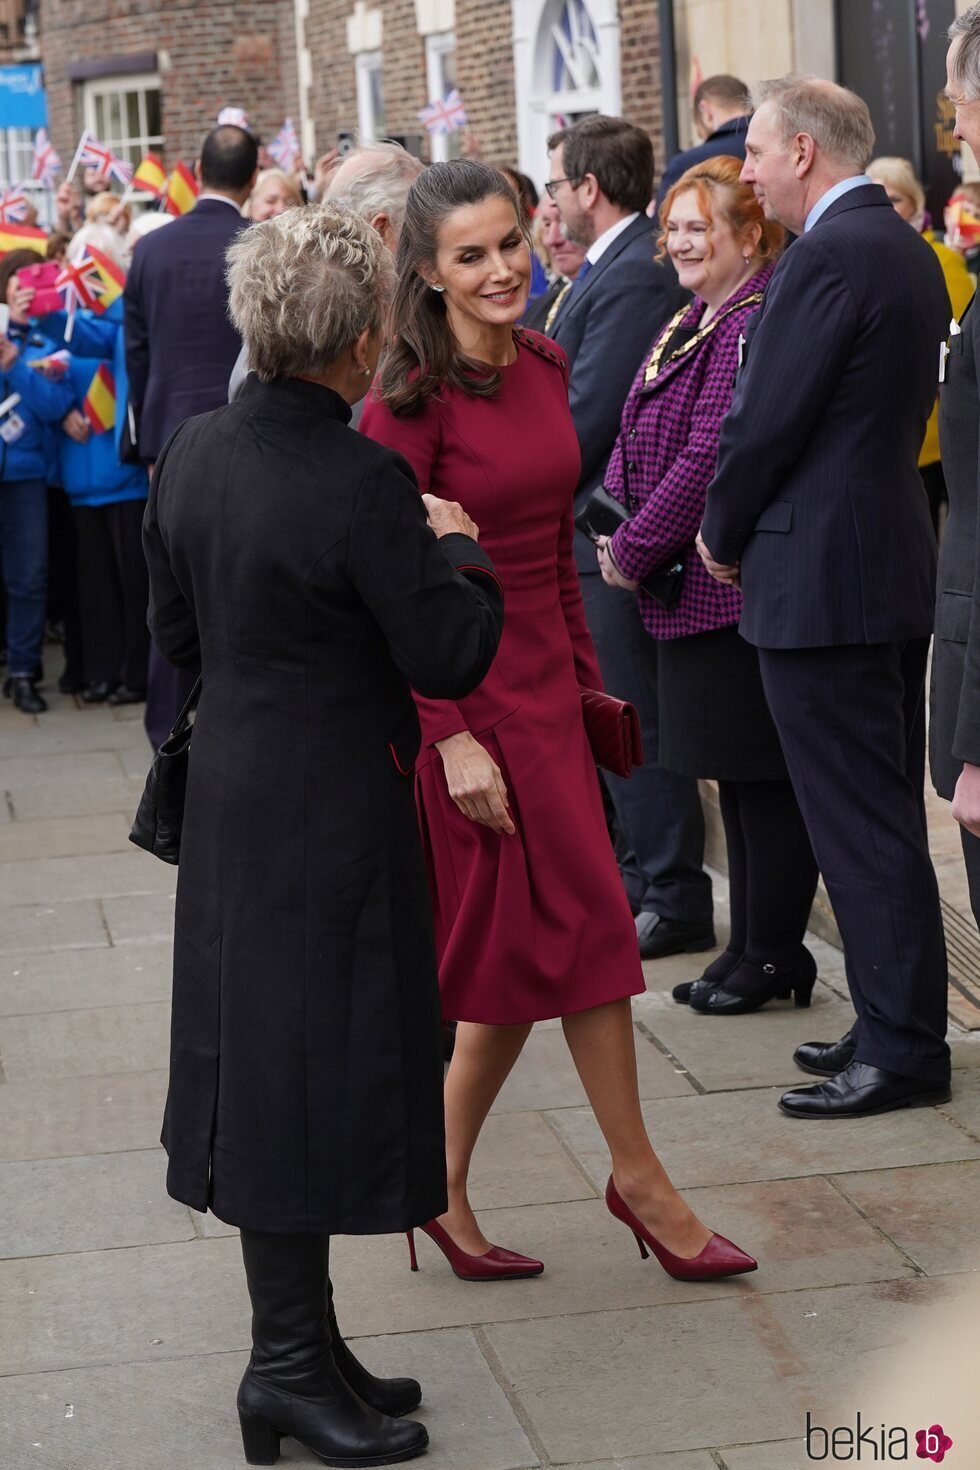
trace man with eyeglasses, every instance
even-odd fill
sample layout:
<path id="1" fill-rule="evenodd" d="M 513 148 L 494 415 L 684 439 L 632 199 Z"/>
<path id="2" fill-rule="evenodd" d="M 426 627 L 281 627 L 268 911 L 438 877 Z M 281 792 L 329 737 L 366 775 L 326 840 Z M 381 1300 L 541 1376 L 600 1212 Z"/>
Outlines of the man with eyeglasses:
<path id="1" fill-rule="evenodd" d="M 569 355 L 569 397 L 583 462 L 574 506 L 577 513 L 602 483 L 631 383 L 651 342 L 684 299 L 671 267 L 655 263 L 656 244 L 652 222 L 646 213 L 654 192 L 654 153 L 649 135 L 622 119 L 597 115 L 583 119 L 549 138 L 550 174 L 546 189 L 558 209 L 566 236 L 586 249 L 585 260 L 548 331 Z M 714 944 L 711 883 L 703 869 L 704 823 L 696 781 L 657 766 L 658 714 L 656 691 L 656 647 L 641 623 L 635 594 L 604 585 L 593 544 L 576 532 L 575 553 L 588 621 L 608 692 L 633 702 L 639 710 L 646 759 L 629 781 L 606 777 L 624 844 L 619 863 L 635 917 L 642 958 L 711 949 Z"/>

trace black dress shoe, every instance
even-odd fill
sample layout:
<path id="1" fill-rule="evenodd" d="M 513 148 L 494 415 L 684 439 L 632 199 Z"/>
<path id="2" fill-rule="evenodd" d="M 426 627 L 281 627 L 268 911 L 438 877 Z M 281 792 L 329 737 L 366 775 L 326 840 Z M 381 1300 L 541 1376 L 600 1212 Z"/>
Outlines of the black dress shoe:
<path id="1" fill-rule="evenodd" d="M 692 991 L 690 1003 L 692 1009 L 711 1015 L 734 1015 L 754 1012 L 771 1000 L 793 998 L 797 1007 L 809 1008 L 817 971 L 813 956 L 802 946 L 797 959 L 789 964 L 755 963 L 743 957 L 719 986 Z"/>
<path id="2" fill-rule="evenodd" d="M 699 925 L 668 919 L 654 912 L 644 910 L 636 918 L 636 927 L 641 959 L 645 960 L 659 958 L 678 953 L 695 953 L 714 948 L 716 941 L 712 923 Z"/>
<path id="3" fill-rule="evenodd" d="M 80 694 L 86 686 L 83 678 L 70 673 L 66 671 L 59 677 L 57 685 L 59 692 L 66 695 Z"/>
<path id="4" fill-rule="evenodd" d="M 19 710 L 25 713 L 34 714 L 46 711 L 48 707 L 46 702 L 36 689 L 33 680 L 27 677 L 12 677 L 6 681 L 3 692 L 13 699 L 14 706 Z"/>
<path id="5" fill-rule="evenodd" d="M 118 706 L 142 703 L 146 701 L 146 690 L 122 685 L 109 694 L 106 702 L 111 706 Z"/>
<path id="6" fill-rule="evenodd" d="M 922 1082 L 854 1060 L 838 1076 L 819 1084 L 791 1090 L 782 1096 L 779 1103 L 781 1110 L 791 1116 L 805 1118 L 864 1117 L 904 1108 L 932 1106 L 950 1101 L 951 1091 L 948 1083 Z"/>
<path id="7" fill-rule="evenodd" d="M 854 1058 L 856 1043 L 853 1037 L 853 1031 L 849 1030 L 839 1041 L 830 1043 L 814 1042 L 801 1044 L 794 1053 L 793 1060 L 800 1069 L 810 1074 L 826 1077 L 834 1077 L 844 1070 Z"/>
<path id="8" fill-rule="evenodd" d="M 105 703 L 116 686 L 113 682 L 106 681 L 90 682 L 86 685 L 81 694 L 82 701 L 88 704 Z"/>
<path id="9" fill-rule="evenodd" d="M 705 969 L 700 977 L 691 982 L 681 982 L 672 989 L 672 997 L 678 1004 L 689 1004 L 692 994 L 712 989 L 721 984 L 735 968 L 741 959 L 741 955 L 727 948 Z"/>

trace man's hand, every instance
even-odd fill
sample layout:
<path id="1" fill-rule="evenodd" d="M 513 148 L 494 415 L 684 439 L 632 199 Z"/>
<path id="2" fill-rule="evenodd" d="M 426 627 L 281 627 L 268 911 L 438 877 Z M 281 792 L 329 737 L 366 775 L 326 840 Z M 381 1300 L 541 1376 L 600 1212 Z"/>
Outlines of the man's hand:
<path id="1" fill-rule="evenodd" d="M 740 587 L 740 564 L 726 565 L 715 561 L 712 556 L 699 533 L 696 539 L 696 546 L 700 557 L 706 569 L 713 578 L 721 583 Z"/>
<path id="2" fill-rule="evenodd" d="M 479 531 L 477 526 L 458 503 L 446 501 L 425 493 L 422 497 L 427 513 L 429 526 L 439 538 L 451 533 L 461 533 L 478 542 Z"/>
<path id="3" fill-rule="evenodd" d="M 598 561 L 603 580 L 607 585 L 631 592 L 636 592 L 639 586 L 638 582 L 626 578 L 620 571 L 614 560 L 609 548 L 609 537 L 600 537 L 595 541 Z"/>
<path id="4" fill-rule="evenodd" d="M 89 421 L 77 408 L 72 408 L 62 421 L 61 428 L 75 443 L 84 444 L 88 441 L 91 431 Z"/>
<path id="5" fill-rule="evenodd" d="M 980 767 L 965 763 L 956 784 L 952 801 L 952 815 L 959 824 L 976 837 L 980 837 Z"/>
<path id="6" fill-rule="evenodd" d="M 463 815 L 498 832 L 513 835 L 516 829 L 508 813 L 508 794 L 501 772 L 486 750 L 469 731 L 463 731 L 435 743 L 442 758 L 449 794 Z"/>

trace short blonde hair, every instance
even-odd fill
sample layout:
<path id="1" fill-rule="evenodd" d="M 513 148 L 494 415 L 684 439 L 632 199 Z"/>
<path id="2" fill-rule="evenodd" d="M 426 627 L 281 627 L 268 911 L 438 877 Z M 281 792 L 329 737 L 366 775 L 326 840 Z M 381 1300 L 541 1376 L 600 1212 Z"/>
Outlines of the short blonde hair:
<path id="1" fill-rule="evenodd" d="M 909 160 L 895 156 L 881 156 L 872 160 L 865 172 L 874 182 L 905 196 L 913 203 L 916 215 L 921 215 L 925 208 L 926 200 L 923 186 L 916 176 L 913 166 Z"/>
<path id="2" fill-rule="evenodd" d="M 277 166 L 258 172 L 250 195 L 245 207 L 246 216 L 255 197 L 267 182 L 275 182 L 281 185 L 292 201 L 293 207 L 303 203 L 303 197 L 294 178 Z"/>
<path id="3" fill-rule="evenodd" d="M 124 219 L 127 231 L 131 222 L 132 212 L 128 204 L 123 204 L 120 196 L 108 191 L 104 191 L 87 200 L 85 216 L 86 223 L 107 223 L 109 215 L 113 213 L 116 209 L 120 209 L 120 219 Z"/>
<path id="4" fill-rule="evenodd" d="M 379 330 L 394 286 L 394 262 L 378 233 L 352 211 L 329 202 L 295 209 L 244 230 L 228 249 L 229 311 L 247 349 L 248 362 L 263 382 L 282 377 L 323 373 L 366 329 Z"/>

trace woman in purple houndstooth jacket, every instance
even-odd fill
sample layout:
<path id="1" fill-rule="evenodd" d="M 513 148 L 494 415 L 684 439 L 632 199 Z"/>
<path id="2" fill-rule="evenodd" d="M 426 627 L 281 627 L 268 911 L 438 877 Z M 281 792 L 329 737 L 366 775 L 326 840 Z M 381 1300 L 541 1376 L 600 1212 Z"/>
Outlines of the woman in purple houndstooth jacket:
<path id="1" fill-rule="evenodd" d="M 705 571 L 694 545 L 716 461 L 721 427 L 732 399 L 736 373 L 785 234 L 780 226 L 767 220 L 750 187 L 739 182 L 740 160 L 718 156 L 686 172 L 664 199 L 661 244 L 695 299 L 666 325 L 641 367 L 624 408 L 621 432 L 607 471 L 606 487 L 633 515 L 598 552 L 605 581 L 637 591 L 644 626 L 654 640 L 648 675 L 659 683 L 659 761 L 668 769 L 717 780 L 729 858 L 731 929 L 728 945 L 696 982 L 675 987 L 674 998 L 703 1012 L 719 1015 L 751 1012 L 773 998 L 794 995 L 797 1005 L 809 1005 L 817 968 L 803 941 L 817 880 L 816 866 L 762 688 L 755 649 L 738 636 L 742 597 L 736 584 L 720 584 Z M 685 564 L 681 595 L 669 611 L 638 584 L 655 569 L 678 558 Z"/>

